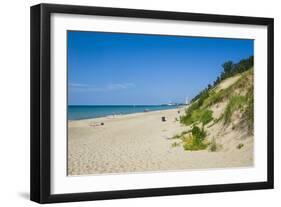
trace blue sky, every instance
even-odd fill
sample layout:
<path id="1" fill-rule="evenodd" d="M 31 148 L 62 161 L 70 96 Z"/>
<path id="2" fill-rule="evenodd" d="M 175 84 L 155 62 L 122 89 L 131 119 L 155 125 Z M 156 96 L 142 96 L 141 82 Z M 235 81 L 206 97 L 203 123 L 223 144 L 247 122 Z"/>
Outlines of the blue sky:
<path id="1" fill-rule="evenodd" d="M 184 102 L 186 97 L 190 99 L 209 84 L 213 82 L 223 69 L 221 66 L 224 62 L 229 60 L 236 62 L 253 54 L 253 50 L 254 40 L 207 38 L 149 35 L 94 32 L 88 32 L 68 31 L 68 105 L 129 105 L 133 104 L 138 105 L 160 104 L 172 102 Z"/>

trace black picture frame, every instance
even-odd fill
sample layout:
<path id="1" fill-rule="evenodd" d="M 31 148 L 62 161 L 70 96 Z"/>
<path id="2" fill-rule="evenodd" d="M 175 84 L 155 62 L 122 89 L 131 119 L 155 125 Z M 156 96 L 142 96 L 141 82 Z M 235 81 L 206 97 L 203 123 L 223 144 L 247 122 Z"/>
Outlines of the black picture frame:
<path id="1" fill-rule="evenodd" d="M 206 193 L 216 192 L 235 191 L 263 189 L 272 189 L 274 186 L 274 149 L 273 145 L 274 127 L 274 77 L 273 65 L 274 39 L 274 20 L 270 18 L 220 15 L 160 11 L 110 8 L 82 6 L 47 4 L 40 4 L 31 7 L 31 70 L 31 148 L 30 157 L 31 161 L 30 188 L 30 200 L 40 203 L 47 203 L 96 200 L 127 198 L 154 196 L 161 196 L 185 194 Z M 51 99 L 50 82 L 51 78 L 50 69 L 50 51 L 50 31 L 51 33 L 50 16 L 53 13 L 75 14 L 142 18 L 172 20 L 218 23 L 229 23 L 267 26 L 268 43 L 267 54 L 268 63 L 267 67 L 268 79 L 267 89 L 268 95 L 267 100 L 268 106 L 267 110 L 268 114 L 267 125 L 268 129 L 267 134 L 267 182 L 255 182 L 232 184 L 207 185 L 199 186 L 173 187 L 161 188 L 113 191 L 99 192 L 92 192 L 65 194 L 51 194 L 51 179 L 50 175 L 51 165 L 50 153 L 51 149 L 50 136 L 51 123 L 50 104 Z"/>

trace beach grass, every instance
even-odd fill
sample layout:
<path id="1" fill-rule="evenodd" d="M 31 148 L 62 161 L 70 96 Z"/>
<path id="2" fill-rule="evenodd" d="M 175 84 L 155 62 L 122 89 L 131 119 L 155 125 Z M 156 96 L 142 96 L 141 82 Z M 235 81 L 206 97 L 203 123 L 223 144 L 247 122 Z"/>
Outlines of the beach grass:
<path id="1" fill-rule="evenodd" d="M 201 122 L 204 125 L 208 124 L 209 122 L 213 120 L 212 114 L 213 112 L 211 110 L 207 109 L 201 109 L 200 108 L 192 110 L 192 112 L 188 109 L 189 110 L 186 114 L 185 116 L 181 116 L 181 123 L 188 125 Z"/>
<path id="2" fill-rule="evenodd" d="M 227 105 L 224 114 L 224 124 L 230 123 L 233 112 L 240 109 L 241 111 L 243 110 L 247 100 L 245 96 L 234 96 L 230 98 L 230 100 Z"/>
<path id="3" fill-rule="evenodd" d="M 247 106 L 245 110 L 245 114 L 247 119 L 248 129 L 249 134 L 253 134 L 254 122 L 254 97 L 253 88 L 252 86 L 246 95 L 247 101 Z"/>

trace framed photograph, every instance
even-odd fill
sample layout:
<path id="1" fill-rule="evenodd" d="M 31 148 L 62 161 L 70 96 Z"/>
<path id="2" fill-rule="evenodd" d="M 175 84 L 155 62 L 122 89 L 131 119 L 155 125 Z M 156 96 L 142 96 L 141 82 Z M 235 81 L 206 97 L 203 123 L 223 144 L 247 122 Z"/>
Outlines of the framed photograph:
<path id="1" fill-rule="evenodd" d="M 145 10 L 45 4 L 31 6 L 31 200 L 43 203 L 95 200 L 217 192 L 262 189 L 273 189 L 273 25 L 273 19 L 269 18 L 187 13 Z"/>

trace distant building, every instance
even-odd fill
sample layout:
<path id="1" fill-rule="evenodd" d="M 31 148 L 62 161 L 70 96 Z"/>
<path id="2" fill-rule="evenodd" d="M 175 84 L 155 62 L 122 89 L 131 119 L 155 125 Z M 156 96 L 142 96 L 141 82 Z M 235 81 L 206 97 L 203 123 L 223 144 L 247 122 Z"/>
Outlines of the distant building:
<path id="1" fill-rule="evenodd" d="M 189 103 L 188 97 L 186 97 L 185 102 L 186 105 L 190 104 Z"/>

